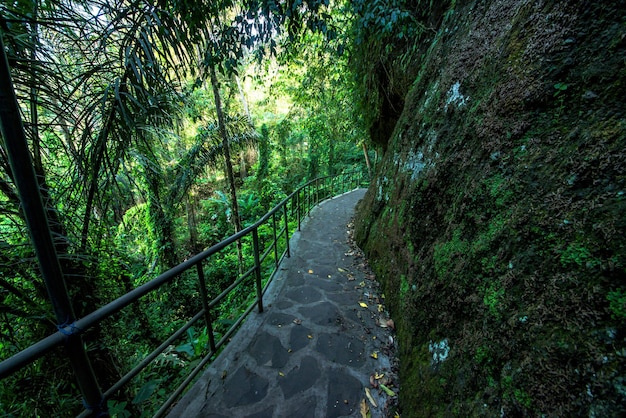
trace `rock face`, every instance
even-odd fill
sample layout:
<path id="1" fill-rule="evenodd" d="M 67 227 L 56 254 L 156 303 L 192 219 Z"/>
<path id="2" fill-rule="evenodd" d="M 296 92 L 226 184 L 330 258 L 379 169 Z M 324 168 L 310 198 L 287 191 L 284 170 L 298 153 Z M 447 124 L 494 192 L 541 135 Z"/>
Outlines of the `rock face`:
<path id="1" fill-rule="evenodd" d="M 401 380 L 400 407 L 406 416 L 618 416 L 626 413 L 626 39 L 626 2 L 485 0 L 451 2 L 437 30 L 423 46 L 424 57 L 375 177 L 358 211 L 355 233 L 384 287 L 387 301 L 395 316 L 400 345 Z"/>

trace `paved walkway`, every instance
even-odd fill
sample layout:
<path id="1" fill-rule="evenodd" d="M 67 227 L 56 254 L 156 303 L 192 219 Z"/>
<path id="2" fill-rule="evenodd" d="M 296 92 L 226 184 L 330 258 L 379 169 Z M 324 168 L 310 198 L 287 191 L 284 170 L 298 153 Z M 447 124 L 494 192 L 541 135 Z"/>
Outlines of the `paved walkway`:
<path id="1" fill-rule="evenodd" d="M 224 351 L 172 411 L 169 417 L 330 417 L 359 416 L 368 409 L 372 417 L 389 417 L 389 407 L 395 404 L 395 398 L 385 392 L 381 385 L 397 391 L 393 360 L 395 345 L 375 282 L 359 250 L 352 244 L 349 225 L 356 204 L 366 192 L 360 189 L 324 202 L 314 209 L 302 228 L 292 239 L 292 257 L 284 261 L 264 299 L 266 310 L 262 315 L 254 311 Z"/>

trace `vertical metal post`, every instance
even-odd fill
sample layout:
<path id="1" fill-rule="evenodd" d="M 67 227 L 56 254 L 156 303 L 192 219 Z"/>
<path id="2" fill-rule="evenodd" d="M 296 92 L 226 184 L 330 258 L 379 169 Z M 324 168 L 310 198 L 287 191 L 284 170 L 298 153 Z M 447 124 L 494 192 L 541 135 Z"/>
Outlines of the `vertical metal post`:
<path id="1" fill-rule="evenodd" d="M 298 225 L 297 231 L 301 231 L 301 202 L 300 195 L 301 191 L 298 191 L 298 193 L 296 193 L 296 208 Z"/>
<path id="2" fill-rule="evenodd" d="M 204 309 L 205 315 L 205 320 L 208 334 L 209 338 L 209 342 L 211 351 L 215 352 L 216 350 L 215 341 L 212 324 L 212 319 L 209 306 L 208 300 L 208 296 L 206 288 L 206 282 L 203 270 L 202 261 L 196 265 L 200 290 L 202 304 Z"/>
<path id="3" fill-rule="evenodd" d="M 273 231 L 273 244 L 274 252 L 275 264 L 275 268 L 278 269 L 279 262 L 278 255 L 278 247 L 277 230 L 276 213 L 275 211 L 272 215 Z"/>
<path id="4" fill-rule="evenodd" d="M 259 313 L 263 313 L 262 289 L 262 285 L 260 257 L 260 251 L 259 244 L 258 231 L 256 227 L 252 232 L 253 236 L 253 245 L 255 268 L 255 277 L 258 309 Z"/>
<path id="5" fill-rule="evenodd" d="M 308 215 L 308 210 L 310 203 L 310 186 L 308 185 L 304 187 L 305 197 L 305 208 L 303 213 L 305 216 Z"/>
<path id="6" fill-rule="evenodd" d="M 290 240 L 288 224 L 288 218 L 287 205 L 283 205 L 284 213 L 284 217 L 285 231 L 286 251 L 287 257 L 291 257 L 290 250 Z"/>
<path id="7" fill-rule="evenodd" d="M 314 204 L 311 206 L 314 206 L 318 204 L 320 200 L 319 199 L 319 180 L 317 177 L 315 180 L 315 185 Z"/>
<path id="8" fill-rule="evenodd" d="M 332 197 L 336 194 L 334 192 L 335 190 L 334 186 L 333 188 L 333 183 L 334 177 L 330 177 L 329 176 L 328 181 L 330 181 L 330 193 L 328 197 Z"/>
<path id="9" fill-rule="evenodd" d="M 83 397 L 88 408 L 96 415 L 107 415 L 107 407 L 92 369 L 80 335 L 66 329 L 76 320 L 67 291 L 65 282 L 51 234 L 47 217 L 39 191 L 39 184 L 36 177 L 27 143 L 5 51 L 2 36 L 0 36 L 0 130 L 5 143 L 5 147 L 26 220 L 40 268 L 54 311 L 60 330 L 68 335 L 65 345 L 69 363 L 71 364 Z"/>

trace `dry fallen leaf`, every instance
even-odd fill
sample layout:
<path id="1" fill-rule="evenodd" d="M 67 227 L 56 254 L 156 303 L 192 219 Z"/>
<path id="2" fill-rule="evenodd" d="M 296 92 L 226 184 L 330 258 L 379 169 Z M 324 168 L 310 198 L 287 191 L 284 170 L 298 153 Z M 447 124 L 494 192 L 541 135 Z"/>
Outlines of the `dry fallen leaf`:
<path id="1" fill-rule="evenodd" d="M 311 335 L 307 335 L 308 339 L 313 339 L 313 336 Z"/>
<path id="2" fill-rule="evenodd" d="M 338 271 L 342 273 L 348 273 L 348 271 L 346 271 L 346 270 L 342 268 L 338 268 Z"/>
<path id="3" fill-rule="evenodd" d="M 309 274 L 313 274 L 313 270 L 311 269 L 309 269 L 308 272 Z"/>
<path id="4" fill-rule="evenodd" d="M 370 385 L 374 388 L 378 388 L 378 382 L 376 380 L 374 375 L 370 375 Z"/>
<path id="5" fill-rule="evenodd" d="M 286 375 L 284 373 L 279 371 L 279 376 L 283 377 Z"/>
<path id="6" fill-rule="evenodd" d="M 366 402 L 365 399 L 362 399 L 361 403 L 360 401 L 360 413 L 362 418 L 367 418 L 370 416 L 370 412 L 369 407 Z"/>
<path id="7" fill-rule="evenodd" d="M 383 312 L 384 310 L 384 308 L 382 304 L 378 304 L 378 312 Z"/>
<path id="8" fill-rule="evenodd" d="M 378 359 L 378 352 L 374 351 L 376 352 L 372 352 L 370 356 L 371 357 L 374 359 Z"/>
<path id="9" fill-rule="evenodd" d="M 368 308 L 368 305 L 367 304 L 363 302 L 359 302 L 359 305 L 364 308 Z"/>
<path id="10" fill-rule="evenodd" d="M 390 320 L 387 320 L 387 326 L 391 328 L 391 329 L 395 329 L 395 324 L 393 320 L 392 319 L 388 319 Z"/>
<path id="11" fill-rule="evenodd" d="M 382 373 L 380 373 L 376 372 L 374 376 L 375 379 L 378 380 L 382 379 L 385 375 Z"/>
<path id="12" fill-rule="evenodd" d="M 294 323 L 298 325 L 299 325 L 303 322 L 301 321 L 303 320 L 296 318 L 293 320 L 293 324 Z"/>
<path id="13" fill-rule="evenodd" d="M 366 396 L 367 398 L 374 408 L 377 408 L 377 404 L 372 396 L 370 391 L 369 388 L 366 387 L 365 390 Z"/>

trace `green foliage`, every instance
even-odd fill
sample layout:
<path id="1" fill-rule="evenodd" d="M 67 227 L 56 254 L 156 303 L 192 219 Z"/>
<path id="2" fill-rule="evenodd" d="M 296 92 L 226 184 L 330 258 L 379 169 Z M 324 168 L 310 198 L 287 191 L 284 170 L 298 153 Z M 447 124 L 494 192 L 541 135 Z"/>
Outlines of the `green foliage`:
<path id="1" fill-rule="evenodd" d="M 587 247 L 583 243 L 577 242 L 573 242 L 568 245 L 566 249 L 561 252 L 560 261 L 564 267 L 575 266 L 589 268 L 598 267 L 601 263 L 601 261 L 595 258 Z"/>
<path id="2" fill-rule="evenodd" d="M 401 275 L 400 280 L 400 297 L 402 301 L 406 298 L 409 288 L 409 284 L 406 275 Z"/>
<path id="3" fill-rule="evenodd" d="M 258 167 L 256 176 L 260 181 L 264 180 L 268 173 L 269 167 L 270 145 L 269 131 L 267 125 L 263 124 L 260 129 L 259 150 L 259 156 Z"/>
<path id="4" fill-rule="evenodd" d="M 452 237 L 449 241 L 435 245 L 433 257 L 435 265 L 435 270 L 439 279 L 444 280 L 449 279 L 451 274 L 455 269 L 459 261 L 469 250 L 470 246 L 466 241 L 461 238 L 461 229 L 454 229 Z"/>
<path id="5" fill-rule="evenodd" d="M 205 326 L 197 335 L 194 327 L 190 327 L 187 331 L 188 342 L 187 342 L 176 347 L 177 352 L 186 354 L 189 359 L 197 358 L 202 356 L 208 348 L 209 337 Z"/>
<path id="6" fill-rule="evenodd" d="M 501 305 L 505 295 L 505 291 L 501 284 L 496 281 L 492 281 L 484 286 L 483 289 L 484 294 L 483 301 L 484 305 L 488 308 L 489 313 L 497 320 L 501 319 Z"/>
<path id="7" fill-rule="evenodd" d="M 416 64 L 421 54 L 418 45 L 424 33 L 433 29 L 428 27 L 432 14 L 433 2 L 399 0 L 385 1 L 381 0 L 371 1 L 360 0 L 351 2 L 353 18 L 351 28 L 354 45 L 351 58 L 353 62 L 354 76 L 357 81 L 357 93 L 359 108 L 365 119 L 366 127 L 371 128 L 382 115 L 389 115 L 402 107 L 402 97 L 414 80 Z"/>
<path id="8" fill-rule="evenodd" d="M 618 320 L 622 321 L 626 319 L 626 290 L 624 288 L 620 288 L 609 292 L 606 299 L 609 301 L 609 310 L 610 308 L 612 318 Z"/>
<path id="9" fill-rule="evenodd" d="M 133 414 L 126 409 L 128 402 L 126 401 L 119 402 L 114 400 L 108 400 L 107 404 L 109 411 L 109 413 L 112 418 L 130 418 Z"/>
<path id="10" fill-rule="evenodd" d="M 328 26 L 322 16 L 328 2 L 315 0 L 302 7 L 302 2 L 180 2 L 154 5 L 125 3 L 99 9 L 99 19 L 91 15 L 93 3 L 79 1 L 75 9 L 40 3 L 40 15 L 32 18 L 48 22 L 33 33 L 30 2 L 13 2 L 2 9 L 8 23 L 0 29 L 12 62 L 24 62 L 11 70 L 21 101 L 36 164 L 63 266 L 68 272 L 68 286 L 79 315 L 83 315 L 155 277 L 159 272 L 192 255 L 195 250 L 215 244 L 232 233 L 230 200 L 224 193 L 222 145 L 217 133 L 213 95 L 203 87 L 205 68 L 196 68 L 197 52 L 209 53 L 211 61 L 225 73 L 240 71 L 244 51 L 253 46 L 275 50 L 276 25 L 288 24 L 291 35 L 309 40 L 295 60 L 280 71 L 289 76 L 284 88 L 273 91 L 291 106 L 285 112 L 270 104 L 252 110 L 268 118 L 258 134 L 247 117 L 238 116 L 237 103 L 230 102 L 226 130 L 234 150 L 247 154 L 247 167 L 253 166 L 259 139 L 259 162 L 248 181 L 241 172 L 237 184 L 242 218 L 250 225 L 309 176 L 337 172 L 364 164 L 357 143 L 365 136 L 362 124 L 356 116 L 346 57 L 338 58 L 322 45 L 331 38 L 335 44 L 350 40 L 339 35 L 340 25 Z M 0 198 L 0 293 L 2 297 L 0 328 L 0 358 L 6 358 L 54 331 L 51 311 L 25 231 L 26 226 L 3 153 Z M 197 280 L 192 272 L 140 300 L 85 337 L 90 356 L 100 370 L 103 387 L 116 381 L 200 308 Z M 206 352 L 207 330 L 191 329 L 183 341 L 178 341 L 108 403 L 113 417 L 148 416 L 182 379 L 186 368 Z M 8 414 L 24 416 L 38 410 L 57 417 L 79 414 L 78 390 L 62 358 L 52 354 L 11 379 L 0 399 Z M 216 296 L 238 276 L 238 256 L 233 248 L 204 263 L 210 298 Z M 249 285 L 217 308 L 219 327 L 227 327 L 254 295 Z M 274 233 L 267 225 L 259 231 L 262 245 L 269 245 Z M 216 15 L 253 25 L 217 25 Z M 233 96 L 228 76 L 220 80 L 223 97 Z M 277 261 L 272 251 L 262 266 L 268 273 Z M 243 256 L 250 268 L 251 242 L 244 242 Z M 285 249 L 284 237 L 279 237 L 278 258 Z M 321 35 L 308 35 L 300 29 L 307 27 Z M 289 231 L 295 231 L 296 220 L 290 218 Z"/>

